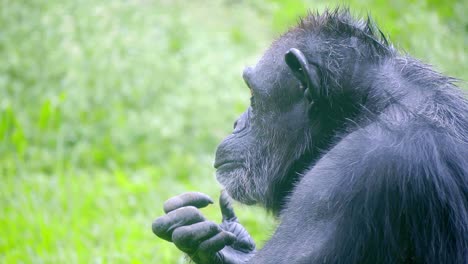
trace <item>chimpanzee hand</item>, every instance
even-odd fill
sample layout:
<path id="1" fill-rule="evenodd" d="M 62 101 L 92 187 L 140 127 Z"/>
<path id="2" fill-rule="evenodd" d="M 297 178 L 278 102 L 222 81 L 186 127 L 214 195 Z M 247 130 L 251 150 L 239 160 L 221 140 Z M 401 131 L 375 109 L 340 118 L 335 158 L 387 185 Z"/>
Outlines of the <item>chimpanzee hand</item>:
<path id="1" fill-rule="evenodd" d="M 201 264 L 238 264 L 247 262 L 255 253 L 255 243 L 242 225 L 238 222 L 231 205 L 229 196 L 223 191 L 220 197 L 220 204 L 222 215 L 222 223 L 219 225 L 213 222 L 206 220 L 197 208 L 201 208 L 213 203 L 210 197 L 202 193 L 192 192 L 182 194 L 169 199 L 165 202 L 164 207 L 165 215 L 155 220 L 152 225 L 152 230 L 158 237 L 174 243 L 180 250 L 188 254 L 191 259 L 196 263 Z"/>

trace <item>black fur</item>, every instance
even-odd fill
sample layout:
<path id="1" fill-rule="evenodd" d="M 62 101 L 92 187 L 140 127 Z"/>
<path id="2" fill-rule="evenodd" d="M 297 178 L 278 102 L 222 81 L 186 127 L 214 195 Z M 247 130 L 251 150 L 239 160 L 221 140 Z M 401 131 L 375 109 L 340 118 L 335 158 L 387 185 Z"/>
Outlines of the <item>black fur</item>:
<path id="1" fill-rule="evenodd" d="M 363 21 L 353 19 L 347 9 L 337 9 L 320 15 L 311 13 L 295 27 L 276 40 L 256 66 L 245 70 L 244 78 L 253 91 L 253 106 L 238 120 L 235 133 L 224 140 L 218 148 L 216 157 L 217 177 L 232 197 L 247 204 L 260 203 L 279 216 L 280 224 L 274 235 L 248 263 L 467 263 L 468 257 L 468 102 L 455 84 L 455 80 L 436 72 L 426 65 L 406 55 L 399 54 L 370 19 Z M 287 67 L 282 56 L 292 48 L 296 48 L 302 52 L 313 69 L 319 73 L 316 82 L 324 92 L 304 96 L 304 84 L 296 78 L 304 69 Z"/>

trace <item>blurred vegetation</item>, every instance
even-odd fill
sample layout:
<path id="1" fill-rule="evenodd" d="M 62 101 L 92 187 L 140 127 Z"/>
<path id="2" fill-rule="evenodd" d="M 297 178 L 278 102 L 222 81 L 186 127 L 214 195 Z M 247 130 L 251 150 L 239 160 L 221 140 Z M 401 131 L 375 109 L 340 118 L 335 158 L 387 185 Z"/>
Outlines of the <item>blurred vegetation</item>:
<path id="1" fill-rule="evenodd" d="M 0 0 L 0 227 L 0 263 L 182 263 L 185 259 L 173 246 L 155 238 L 150 231 L 151 220 L 162 214 L 162 202 L 173 195 L 190 190 L 199 190 L 218 198 L 219 187 L 215 180 L 212 165 L 215 147 L 222 138 L 230 132 L 233 120 L 248 104 L 248 91 L 240 77 L 244 65 L 253 63 L 274 38 L 297 21 L 297 16 L 305 14 L 308 8 L 322 10 L 327 6 L 335 7 L 338 1 L 224 0 L 160 1 L 36 1 Z M 467 54 L 468 36 L 467 3 L 463 1 L 382 1 L 354 0 L 348 4 L 356 15 L 365 15 L 369 12 L 397 46 L 424 61 L 435 65 L 444 73 L 467 80 Z M 274 220 L 260 209 L 236 205 L 241 220 L 261 246 L 274 228 Z M 213 221 L 221 218 L 216 205 L 203 210 Z"/>

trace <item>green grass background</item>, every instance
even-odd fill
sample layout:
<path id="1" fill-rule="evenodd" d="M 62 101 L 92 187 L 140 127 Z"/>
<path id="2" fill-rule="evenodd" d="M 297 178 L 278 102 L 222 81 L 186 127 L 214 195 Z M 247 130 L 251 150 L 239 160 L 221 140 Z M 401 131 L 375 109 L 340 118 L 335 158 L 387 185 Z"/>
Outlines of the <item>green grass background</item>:
<path id="1" fill-rule="evenodd" d="M 281 32 L 296 23 L 298 15 L 305 14 L 307 8 L 322 10 L 327 6 L 337 6 L 338 1 L 223 0 L 216 1 L 202 0 L 117 1 L 0 0 L 0 263 L 184 263 L 184 257 L 169 243 L 156 239 L 150 229 L 152 220 L 162 214 L 162 202 L 171 196 L 189 190 L 203 191 L 216 198 L 220 195 L 212 166 L 216 144 L 230 132 L 234 120 L 248 104 L 249 93 L 241 78 L 242 67 L 253 63 Z M 467 80 L 468 13 L 466 1 L 382 1 L 355 0 L 347 3 L 357 15 L 371 14 L 397 47 L 431 64 L 444 73 Z M 274 229 L 275 221 L 260 209 L 235 205 L 240 219 L 261 246 Z M 218 207 L 215 205 L 203 210 L 209 218 L 219 221 Z"/>

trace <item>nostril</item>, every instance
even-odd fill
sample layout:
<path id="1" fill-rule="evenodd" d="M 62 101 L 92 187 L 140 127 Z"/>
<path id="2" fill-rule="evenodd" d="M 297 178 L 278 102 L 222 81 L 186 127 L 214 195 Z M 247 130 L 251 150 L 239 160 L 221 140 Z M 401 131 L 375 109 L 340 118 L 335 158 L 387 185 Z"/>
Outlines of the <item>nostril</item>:
<path id="1" fill-rule="evenodd" d="M 246 119 L 242 117 L 237 120 L 236 121 L 234 124 L 234 129 L 232 133 L 235 134 L 241 132 L 246 126 Z"/>
<path id="2" fill-rule="evenodd" d="M 248 125 L 249 121 L 249 110 L 245 112 L 234 122 L 234 129 L 232 133 L 235 134 L 240 132 L 245 129 Z"/>

